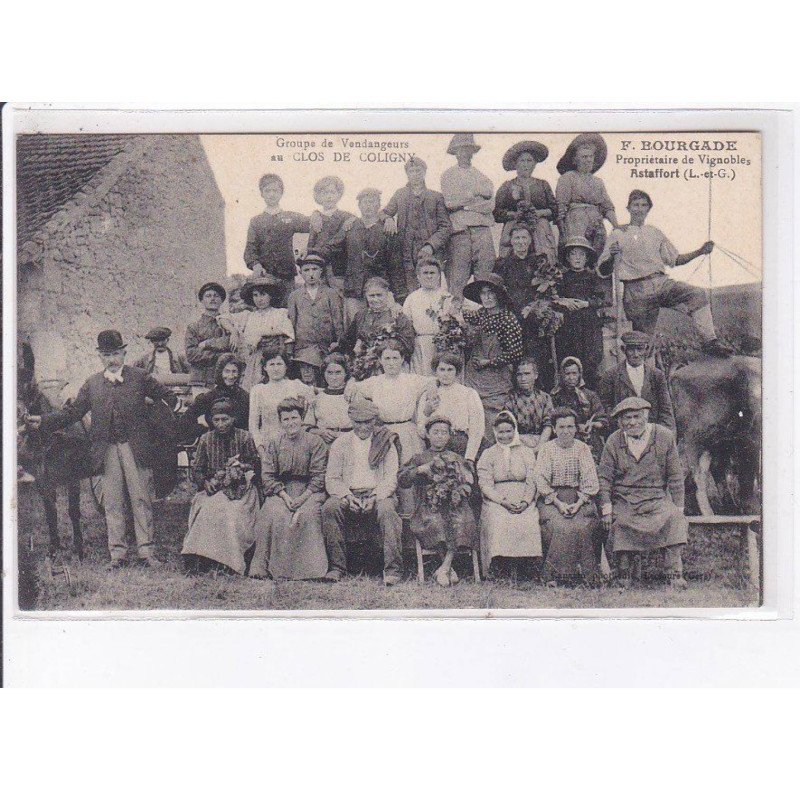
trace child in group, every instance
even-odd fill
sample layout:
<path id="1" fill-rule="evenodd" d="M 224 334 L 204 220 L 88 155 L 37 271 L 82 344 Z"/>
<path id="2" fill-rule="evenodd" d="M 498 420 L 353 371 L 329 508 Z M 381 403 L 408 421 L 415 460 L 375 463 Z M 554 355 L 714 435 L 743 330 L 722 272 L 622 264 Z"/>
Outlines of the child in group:
<path id="1" fill-rule="evenodd" d="M 456 584 L 459 578 L 452 565 L 457 548 L 477 548 L 478 538 L 477 524 L 469 502 L 474 480 L 472 471 L 463 458 L 448 448 L 452 433 L 452 425 L 447 417 L 434 415 L 426 423 L 428 449 L 414 456 L 402 467 L 398 475 L 398 486 L 404 489 L 414 488 L 416 504 L 409 526 L 424 548 L 437 549 L 442 559 L 441 565 L 433 575 L 439 586 L 447 587 Z"/>
<path id="2" fill-rule="evenodd" d="M 316 252 L 324 258 L 326 263 L 326 278 L 330 286 L 343 294 L 344 290 L 344 279 L 347 265 L 346 236 L 356 219 L 352 214 L 340 210 L 337 206 L 344 193 L 344 183 L 338 176 L 326 176 L 316 182 L 313 191 L 315 201 L 321 208 L 312 214 L 310 222 L 310 232 L 307 248 Z"/>
<path id="3" fill-rule="evenodd" d="M 243 575 L 246 566 L 244 555 L 256 540 L 256 524 L 259 501 L 255 480 L 261 463 L 249 432 L 235 427 L 234 408 L 229 398 L 219 398 L 211 408 L 212 429 L 200 438 L 192 464 L 192 477 L 197 489 L 189 513 L 189 526 L 181 552 L 188 572 L 228 571 Z"/>
<path id="4" fill-rule="evenodd" d="M 298 260 L 301 275 L 305 285 L 294 290 L 289 296 L 287 304 L 287 316 L 294 329 L 296 354 L 306 351 L 316 351 L 317 355 L 315 361 L 321 365 L 322 359 L 335 349 L 344 333 L 343 304 L 341 295 L 334 289 L 323 284 L 322 279 L 325 261 L 319 253 L 312 250 Z"/>
<path id="5" fill-rule="evenodd" d="M 364 306 L 363 293 L 366 280 L 373 276 L 377 276 L 389 279 L 393 237 L 386 233 L 380 217 L 381 201 L 381 193 L 378 189 L 365 188 L 357 196 L 361 218 L 356 218 L 346 236 L 347 267 L 344 280 L 345 314 L 347 321 L 352 320 L 357 312 Z"/>
<path id="6" fill-rule="evenodd" d="M 266 350 L 284 350 L 295 341 L 294 329 L 288 317 L 286 309 L 282 307 L 284 297 L 283 286 L 279 280 L 268 275 L 246 280 L 240 291 L 240 298 L 250 309 L 220 318 L 220 325 L 230 333 L 232 349 L 246 365 L 242 385 L 247 391 L 260 380 L 263 354 Z"/>
<path id="7" fill-rule="evenodd" d="M 293 242 L 293 238 L 296 233 L 309 233 L 309 218 L 296 212 L 285 211 L 280 208 L 280 203 L 284 190 L 283 180 L 276 174 L 264 174 L 259 181 L 259 189 L 265 204 L 265 210 L 251 220 L 247 236 L 247 241 L 244 253 L 244 261 L 255 277 L 266 273 L 280 280 L 286 294 L 294 289 L 296 275 Z"/>
<path id="8" fill-rule="evenodd" d="M 439 332 L 438 314 L 452 311 L 452 297 L 442 286 L 442 264 L 431 256 L 420 260 L 417 266 L 417 278 L 421 287 L 410 293 L 403 304 L 403 313 L 411 320 L 416 336 L 410 364 L 411 373 L 427 376 L 432 375 L 432 361 L 436 353 L 434 338 Z"/>

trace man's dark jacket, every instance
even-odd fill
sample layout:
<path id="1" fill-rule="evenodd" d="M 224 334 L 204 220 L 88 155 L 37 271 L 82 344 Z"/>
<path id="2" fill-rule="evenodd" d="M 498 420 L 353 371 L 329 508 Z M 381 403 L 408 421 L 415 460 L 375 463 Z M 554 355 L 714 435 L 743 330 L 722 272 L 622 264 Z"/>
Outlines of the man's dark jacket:
<path id="1" fill-rule="evenodd" d="M 652 404 L 648 420 L 666 426 L 675 434 L 676 428 L 672 402 L 665 375 L 660 369 L 644 364 L 644 380 L 640 397 Z M 626 398 L 637 396 L 628 376 L 625 360 L 620 365 L 605 372 L 600 376 L 598 392 L 604 406 L 610 413 L 617 404 Z M 617 427 L 615 419 L 612 423 L 612 430 Z"/>

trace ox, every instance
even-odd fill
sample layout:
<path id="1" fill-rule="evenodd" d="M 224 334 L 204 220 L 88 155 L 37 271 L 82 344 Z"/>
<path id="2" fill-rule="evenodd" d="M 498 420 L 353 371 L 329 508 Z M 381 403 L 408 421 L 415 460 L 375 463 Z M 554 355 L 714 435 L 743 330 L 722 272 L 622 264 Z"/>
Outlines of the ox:
<path id="1" fill-rule="evenodd" d="M 757 357 L 735 356 L 727 359 L 704 358 L 690 363 L 674 372 L 670 381 L 675 411 L 679 450 L 687 470 L 694 480 L 696 497 L 701 515 L 713 515 L 712 501 L 720 498 L 719 483 L 724 486 L 738 512 L 757 513 L 756 483 L 759 479 L 762 415 L 761 392 L 761 361 Z"/>

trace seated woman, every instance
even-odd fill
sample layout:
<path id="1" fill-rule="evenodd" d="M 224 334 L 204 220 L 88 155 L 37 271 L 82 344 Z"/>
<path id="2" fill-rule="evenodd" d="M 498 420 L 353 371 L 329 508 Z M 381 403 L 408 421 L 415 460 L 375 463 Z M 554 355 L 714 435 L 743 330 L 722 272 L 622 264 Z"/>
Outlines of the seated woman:
<path id="1" fill-rule="evenodd" d="M 402 371 L 406 355 L 399 340 L 391 339 L 385 343 L 380 356 L 380 363 L 383 373 L 356 383 L 355 391 L 375 404 L 379 411 L 379 419 L 399 437 L 401 467 L 424 449 L 416 421 L 416 413 L 418 402 L 424 391 L 433 385 L 433 379 Z M 407 518 L 412 515 L 414 503 L 413 489 L 402 489 L 398 492 L 401 516 Z"/>
<path id="2" fill-rule="evenodd" d="M 345 395 L 345 387 L 351 376 L 347 358 L 341 353 L 331 353 L 324 360 L 323 376 L 325 383 L 325 388 L 317 392 L 310 404 L 305 420 L 309 430 L 317 434 L 329 446 L 343 433 L 352 431 L 353 426 L 349 414 L 349 401 Z"/>
<path id="3" fill-rule="evenodd" d="M 433 415 L 446 417 L 451 421 L 452 433 L 449 448 L 471 462 L 475 462 L 485 433 L 485 417 L 480 397 L 475 390 L 460 383 L 458 378 L 463 359 L 455 353 L 443 352 L 435 356 L 432 363 L 435 380 L 435 384 L 426 389 L 420 399 L 417 412 L 417 418 L 420 435 L 424 433 L 428 421 Z"/>
<path id="4" fill-rule="evenodd" d="M 182 422 L 181 441 L 191 442 L 211 428 L 211 408 L 218 399 L 226 398 L 232 402 L 235 428 L 247 430 L 249 423 L 249 408 L 250 402 L 249 393 L 240 387 L 239 383 L 243 373 L 243 365 L 233 353 L 226 353 L 221 356 L 217 362 L 215 374 L 215 386 L 210 390 L 198 396 L 186 411 Z M 202 416 L 206 424 L 207 428 L 199 424 L 197 419 Z"/>
<path id="5" fill-rule="evenodd" d="M 551 395 L 535 387 L 538 376 L 538 363 L 533 357 L 524 357 L 519 363 L 515 372 L 514 387 L 507 395 L 503 407 L 513 415 L 517 421 L 521 442 L 537 451 L 539 447 L 548 441 L 552 434 L 552 419 L 553 405 Z"/>
<path id="6" fill-rule="evenodd" d="M 577 432 L 578 439 L 590 445 L 595 462 L 599 461 L 603 449 L 605 434 L 608 428 L 609 420 L 598 394 L 584 385 L 582 361 L 574 356 L 568 356 L 561 361 L 559 376 L 559 384 L 551 393 L 554 406 L 570 408 L 576 412 Z"/>
<path id="7" fill-rule="evenodd" d="M 577 428 L 575 411 L 568 408 L 556 408 L 552 415 L 556 439 L 540 446 L 535 471 L 541 527 L 546 554 L 542 575 L 543 580 L 555 583 L 598 582 L 600 578 L 599 557 L 602 540 L 602 529 L 594 500 L 599 491 L 599 480 L 589 445 L 575 439 Z"/>
<path id="8" fill-rule="evenodd" d="M 522 343 L 522 333 L 518 320 L 510 308 L 510 301 L 501 276 L 491 273 L 465 286 L 464 298 L 481 303 L 481 308 L 476 311 L 464 311 L 464 319 L 468 326 L 468 351 L 464 375 L 464 383 L 478 392 L 485 410 L 487 432 L 491 429 L 496 415 L 502 408 L 506 396 L 512 387 L 511 376 L 513 367 L 523 354 Z"/>
<path id="9" fill-rule="evenodd" d="M 449 311 L 452 297 L 442 286 L 442 264 L 433 258 L 422 259 L 417 265 L 416 274 L 421 287 L 409 293 L 403 305 L 403 312 L 412 323 L 416 337 L 410 363 L 411 372 L 429 377 L 432 373 L 431 363 L 436 354 L 434 338 L 439 332 L 438 313 Z"/>
<path id="10" fill-rule="evenodd" d="M 402 467 L 398 475 L 398 485 L 405 489 L 413 488 L 415 492 L 415 507 L 409 527 L 424 548 L 437 550 L 443 562 L 433 575 L 440 586 L 447 587 L 457 583 L 459 579 L 451 564 L 458 548 L 475 548 L 478 541 L 476 521 L 469 503 L 474 480 L 472 471 L 462 457 L 448 448 L 452 432 L 450 420 L 443 416 L 433 416 L 425 423 L 429 446 L 425 451 L 416 455 Z"/>
<path id="11" fill-rule="evenodd" d="M 394 300 L 390 292 L 388 282 L 380 277 L 372 277 L 366 281 L 364 291 L 367 307 L 358 311 L 346 329 L 345 334 L 339 342 L 338 348 L 341 352 L 362 357 L 379 336 L 389 335 L 401 342 L 404 351 L 410 355 L 414 349 L 415 332 L 411 321 L 402 313 L 402 309 Z M 379 365 L 375 364 L 375 372 L 379 371 Z"/>
<path id="12" fill-rule="evenodd" d="M 482 454 L 477 465 L 479 485 L 484 500 L 481 513 L 481 557 L 484 574 L 493 569 L 493 559 L 513 559 L 515 568 L 519 566 L 518 560 L 542 557 L 542 546 L 538 512 L 535 504 L 536 490 L 534 471 L 536 458 L 531 448 L 522 445 L 517 430 L 516 419 L 507 411 L 501 411 L 494 422 L 493 427 L 496 443 Z"/>
<path id="13" fill-rule="evenodd" d="M 259 458 L 252 440 L 247 431 L 234 427 L 234 411 L 232 403 L 225 397 L 214 402 L 211 411 L 212 430 L 201 436 L 192 465 L 192 476 L 197 489 L 189 511 L 189 527 L 181 552 L 189 572 L 220 570 L 243 574 L 245 570 L 244 555 L 256 540 L 256 518 L 259 506 L 258 494 L 254 480 L 259 470 Z"/>
<path id="14" fill-rule="evenodd" d="M 273 579 L 306 580 L 323 578 L 329 568 L 322 531 L 321 510 L 325 497 L 325 474 L 327 455 L 325 444 L 317 435 L 304 430 L 302 425 L 306 402 L 299 398 L 286 398 L 277 407 L 282 433 L 270 441 L 262 465 L 263 487 L 266 499 L 258 514 L 257 529 L 258 537 L 249 575 L 254 578 L 270 575 Z"/>
<path id="15" fill-rule="evenodd" d="M 281 352 L 267 352 L 264 356 L 262 371 L 264 382 L 253 386 L 250 397 L 249 431 L 262 458 L 265 454 L 268 442 L 271 436 L 281 432 L 277 411 L 278 404 L 288 397 L 302 397 L 309 404 L 314 396 L 314 389 L 297 379 L 290 379 L 286 377 L 288 365 L 287 356 Z"/>
<path id="16" fill-rule="evenodd" d="M 495 201 L 494 214 L 495 221 L 504 224 L 499 250 L 501 259 L 510 253 L 511 247 L 510 229 L 516 223 L 523 223 L 529 226 L 532 235 L 535 253 L 552 265 L 556 262 L 555 238 L 551 226 L 556 220 L 557 208 L 552 188 L 547 181 L 532 177 L 536 164 L 545 161 L 549 154 L 548 148 L 539 141 L 523 141 L 515 144 L 503 155 L 502 166 L 508 172 L 516 170 L 516 177 L 503 183 L 498 189 Z"/>
<path id="17" fill-rule="evenodd" d="M 557 221 L 559 232 L 560 249 L 568 238 L 577 236 L 589 239 L 598 259 L 603 252 L 606 240 L 606 232 L 603 220 L 607 219 L 614 229 L 618 227 L 615 210 L 603 181 L 594 174 L 602 167 L 607 157 L 607 146 L 602 136 L 596 133 L 584 133 L 575 137 L 556 166 L 560 176 L 556 187 Z"/>
<path id="18" fill-rule="evenodd" d="M 240 291 L 241 300 L 251 309 L 219 318 L 220 325 L 231 333 L 231 348 L 246 364 L 242 385 L 247 391 L 259 380 L 264 352 L 282 350 L 295 341 L 294 331 L 285 307 L 284 289 L 281 281 L 269 275 L 264 275 L 246 280 Z"/>

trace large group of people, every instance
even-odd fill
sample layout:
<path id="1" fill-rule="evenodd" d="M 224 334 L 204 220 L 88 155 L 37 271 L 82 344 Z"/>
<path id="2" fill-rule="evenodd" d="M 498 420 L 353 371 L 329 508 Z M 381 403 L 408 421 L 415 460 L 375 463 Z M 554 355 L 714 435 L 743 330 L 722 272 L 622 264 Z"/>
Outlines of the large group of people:
<path id="1" fill-rule="evenodd" d="M 659 308 L 678 307 L 691 313 L 706 353 L 724 358 L 730 351 L 718 340 L 705 293 L 666 276 L 666 269 L 711 251 L 713 242 L 681 255 L 661 231 L 644 223 L 653 201 L 640 189 L 629 194 L 630 223 L 621 226 L 599 171 L 607 155 L 599 134 L 579 134 L 559 160 L 556 190 L 532 172 L 550 153 L 540 141 L 517 142 L 503 157 L 503 168 L 517 174 L 498 189 L 471 162 L 479 147 L 472 134 L 455 134 L 447 150 L 457 161 L 441 177 L 441 193 L 426 187 L 426 164 L 416 155 L 405 163 L 408 182 L 382 207 L 380 190 L 367 187 L 358 193 L 359 218 L 337 208 L 345 187 L 337 176 L 322 177 L 313 188 L 319 209 L 309 217 L 280 208 L 284 183 L 278 174 L 264 174 L 259 185 L 266 209 L 250 223 L 244 260 L 251 273 L 239 290 L 240 309 L 222 312 L 229 292 L 213 280 L 198 288 L 202 314 L 186 328 L 185 356 L 169 349 L 170 328 L 158 327 L 146 334 L 154 349 L 132 367 L 124 365 L 126 346 L 119 331 L 103 331 L 96 346 L 104 369 L 90 378 L 65 409 L 25 420 L 44 434 L 92 415 L 90 434 L 95 472 L 103 474 L 111 569 L 127 564 L 124 504 L 133 512 L 139 560 L 153 567 L 152 452 L 160 443 L 148 437 L 147 404 L 178 405 L 162 374 L 189 371 L 193 383 L 206 387 L 182 417 L 183 438 L 192 442 L 191 479 L 195 488 L 182 552 L 187 571 L 223 570 L 253 578 L 340 581 L 367 549 L 378 553 L 387 587 L 404 579 L 404 533 L 440 555 L 434 581 L 448 587 L 459 581 L 453 561 L 462 548 L 479 552 L 482 573 L 562 584 L 633 581 L 637 554 L 663 549 L 667 576 L 673 586 L 685 587 L 680 554 L 687 532 L 672 404 L 665 375 L 649 360 Z M 602 373 L 604 284 L 615 269 L 624 287 L 624 309 L 633 329 L 620 337 L 624 362 Z M 309 233 L 307 251 L 296 260 L 292 245 L 296 233 Z M 492 232 L 502 224 L 499 258 Z"/>

